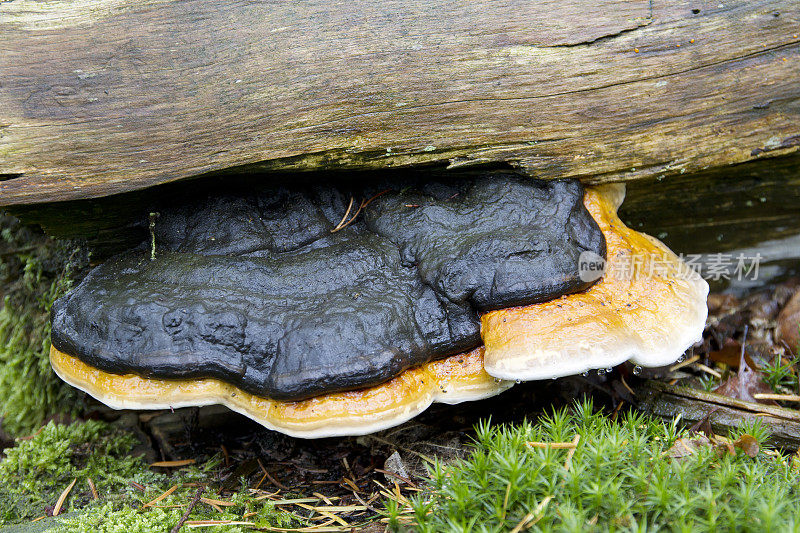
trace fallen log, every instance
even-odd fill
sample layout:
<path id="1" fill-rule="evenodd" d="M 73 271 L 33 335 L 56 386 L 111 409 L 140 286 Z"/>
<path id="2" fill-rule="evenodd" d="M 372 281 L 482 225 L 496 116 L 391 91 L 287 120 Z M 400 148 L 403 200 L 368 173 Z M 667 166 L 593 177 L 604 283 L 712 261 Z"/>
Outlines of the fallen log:
<path id="1" fill-rule="evenodd" d="M 794 450 L 800 448 L 800 411 L 776 406 L 745 401 L 713 393 L 686 387 L 672 386 L 662 382 L 649 380 L 636 390 L 637 396 L 641 403 L 639 407 L 649 413 L 671 420 L 679 416 L 681 425 L 687 427 L 708 420 L 714 432 L 724 435 L 739 428 L 745 422 L 760 420 L 771 434 L 767 442 L 771 445 Z"/>
<path id="2" fill-rule="evenodd" d="M 675 176 L 668 179 L 649 178 L 632 181 L 627 186 L 628 191 L 620 212 L 622 220 L 635 229 L 658 237 L 677 253 L 700 254 L 746 252 L 748 256 L 762 255 L 764 262 L 796 261 L 800 256 L 794 243 L 800 233 L 800 221 L 796 214 L 800 198 L 800 155 L 793 155 Z M 64 239 L 84 238 L 94 247 L 96 260 L 118 253 L 148 238 L 147 213 L 157 209 L 160 198 L 180 198 L 201 188 L 213 191 L 256 185 L 264 176 L 230 176 L 222 185 L 218 179 L 209 178 L 174 183 L 102 198 L 40 204 L 10 206 L 5 209 L 26 223 L 38 225 L 51 236 Z M 431 178 L 446 175 L 451 171 L 426 169 L 425 173 Z M 303 177 L 298 175 L 279 175 L 271 179 L 284 181 Z M 460 176 L 468 178 L 470 173 L 461 171 Z M 370 173 L 364 173 L 363 179 L 369 179 Z"/>
<path id="3" fill-rule="evenodd" d="M 0 6 L 0 205 L 42 203 L 105 196 L 199 175 L 331 169 L 380 169 L 435 164 L 456 168 L 507 163 L 539 178 L 575 177 L 594 182 L 673 176 L 797 151 L 800 145 L 799 6 L 794 0 L 754 1 L 739 0 L 712 4 L 690 1 L 606 0 L 598 2 L 428 2 L 420 0 L 329 2 L 161 1 L 89 0 L 85 2 L 14 0 Z"/>

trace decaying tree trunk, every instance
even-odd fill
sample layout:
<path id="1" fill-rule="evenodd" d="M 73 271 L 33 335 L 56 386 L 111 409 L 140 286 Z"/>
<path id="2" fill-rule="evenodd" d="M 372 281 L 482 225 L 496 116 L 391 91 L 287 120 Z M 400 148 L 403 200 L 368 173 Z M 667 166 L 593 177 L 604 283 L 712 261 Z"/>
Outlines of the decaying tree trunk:
<path id="1" fill-rule="evenodd" d="M 725 0 L 477 1 L 372 0 L 291 2 L 231 0 L 116 0 L 56 1 L 12 0 L 0 5 L 0 205 L 27 204 L 104 196 L 203 174 L 266 170 L 371 169 L 439 163 L 455 168 L 502 162 L 543 178 L 577 177 L 587 181 L 629 180 L 686 173 L 797 151 L 800 144 L 800 4 L 795 0 Z"/>
<path id="2" fill-rule="evenodd" d="M 740 400 L 696 389 L 668 385 L 660 381 L 648 380 L 636 391 L 642 410 L 673 421 L 679 415 L 682 426 L 690 427 L 707 419 L 712 429 L 719 434 L 725 435 L 741 427 L 744 422 L 753 422 L 758 419 L 771 432 L 768 441 L 771 445 L 795 450 L 800 448 L 800 411 L 791 409 Z"/>

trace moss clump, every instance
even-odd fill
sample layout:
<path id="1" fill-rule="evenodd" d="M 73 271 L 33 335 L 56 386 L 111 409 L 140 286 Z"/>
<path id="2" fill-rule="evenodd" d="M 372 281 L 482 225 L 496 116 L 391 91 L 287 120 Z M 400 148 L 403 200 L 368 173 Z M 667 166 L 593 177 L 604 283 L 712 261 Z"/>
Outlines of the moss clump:
<path id="1" fill-rule="evenodd" d="M 667 453 L 677 438 L 687 436 L 673 426 L 639 414 L 629 414 L 618 423 L 592 411 L 591 403 L 580 404 L 570 411 L 558 411 L 535 424 L 525 423 L 516 427 L 480 425 L 474 450 L 468 459 L 448 465 L 433 464 L 428 493 L 412 499 L 405 515 L 400 504 L 388 500 L 386 510 L 390 523 L 399 528 L 410 526 L 422 531 L 509 531 L 521 523 L 534 531 L 735 531 L 791 531 L 800 526 L 800 490 L 796 482 L 798 474 L 794 461 L 774 451 L 760 451 L 754 459 L 740 452 L 733 455 L 712 446 L 703 446 L 691 455 L 674 459 Z M 530 441 L 549 442 L 570 442 L 576 434 L 581 437 L 566 469 L 568 450 L 535 448 L 525 444 Z M 743 429 L 762 443 L 767 434 L 758 426 Z"/>
<path id="2" fill-rule="evenodd" d="M 108 503 L 100 507 L 96 507 L 84 515 L 77 518 L 60 520 L 61 526 L 52 530 L 53 533 L 160 533 L 170 530 L 180 519 L 185 511 L 183 507 L 159 508 L 133 508 L 128 505 L 118 506 Z M 269 503 L 255 503 L 252 499 L 238 494 L 234 499 L 235 505 L 225 507 L 221 512 L 202 505 L 190 516 L 190 520 L 213 520 L 219 522 L 235 522 L 231 525 L 222 525 L 210 528 L 211 531 L 224 531 L 228 533 L 243 533 L 254 528 L 284 527 L 291 525 L 291 518 L 284 513 L 278 512 Z M 169 505 L 186 504 L 186 498 L 182 495 L 164 500 L 158 505 Z M 256 506 L 260 510 L 252 511 Z"/>
<path id="3" fill-rule="evenodd" d="M 74 414 L 82 395 L 56 377 L 49 364 L 50 308 L 54 300 L 70 288 L 69 275 L 77 266 L 76 258 L 82 254 L 22 225 L 12 217 L 0 216 L 0 332 L 0 417 L 3 429 L 12 435 L 19 435 L 33 430 L 54 414 Z"/>
<path id="4" fill-rule="evenodd" d="M 48 424 L 35 436 L 29 440 L 20 441 L 16 446 L 5 450 L 6 457 L 0 464 L 0 524 L 15 522 L 44 515 L 47 506 L 53 506 L 61 492 L 76 478 L 76 484 L 64 508 L 77 509 L 86 505 L 93 499 L 87 482 L 91 478 L 98 491 L 107 497 L 129 491 L 131 481 L 156 481 L 157 475 L 149 472 L 141 459 L 127 455 L 136 443 L 133 435 L 112 429 L 107 423 L 90 421 L 68 425 Z"/>
<path id="5" fill-rule="evenodd" d="M 80 517 L 65 522 L 60 530 L 75 532 L 107 532 L 166 531 L 177 522 L 200 485 L 207 485 L 213 480 L 220 460 L 212 458 L 199 467 L 193 466 L 169 474 L 153 473 L 142 458 L 129 455 L 138 441 L 133 435 L 104 422 L 89 421 L 63 425 L 49 423 L 31 439 L 18 441 L 17 445 L 5 451 L 6 456 L 0 464 L 0 526 L 23 522 L 46 515 L 69 484 L 76 480 L 63 507 L 64 511 L 85 510 Z M 262 527 L 279 525 L 288 526 L 297 522 L 297 518 L 276 510 L 269 501 L 256 499 L 245 490 L 225 498 L 208 486 L 202 495 L 213 500 L 225 499 L 221 511 L 208 503 L 200 502 L 189 517 L 193 520 L 219 520 L 244 521 Z M 144 506 L 175 486 L 174 491 L 157 503 L 160 507 Z M 89 487 L 90 478 L 100 498 L 96 501 Z M 239 526 L 232 526 L 225 531 L 240 531 Z"/>
<path id="6" fill-rule="evenodd" d="M 127 506 L 117 510 L 113 504 L 108 503 L 78 518 L 59 520 L 61 526 L 49 530 L 54 533 L 151 533 L 169 531 L 170 527 L 168 524 L 174 524 L 178 522 L 183 513 L 180 509 L 170 509 L 154 508 L 145 513 Z"/>

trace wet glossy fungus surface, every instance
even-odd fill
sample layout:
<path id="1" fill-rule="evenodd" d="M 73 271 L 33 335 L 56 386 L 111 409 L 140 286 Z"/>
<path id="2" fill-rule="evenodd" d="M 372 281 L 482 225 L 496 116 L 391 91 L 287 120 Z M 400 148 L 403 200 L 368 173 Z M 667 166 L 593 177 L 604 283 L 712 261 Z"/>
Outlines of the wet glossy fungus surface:
<path id="1" fill-rule="evenodd" d="M 53 346 L 105 371 L 159 378 L 215 377 L 261 397 L 293 400 L 383 383 L 409 368 L 480 345 L 479 313 L 500 308 L 545 301 L 589 287 L 578 277 L 578 256 L 586 249 L 605 256 L 604 236 L 582 204 L 583 188 L 575 181 L 539 181 L 503 173 L 454 182 L 389 183 L 356 190 L 326 186 L 281 187 L 192 200 L 179 207 L 161 210 L 154 228 L 155 258 L 148 244 L 104 262 L 53 307 Z M 334 233 L 353 197 L 352 216 L 361 199 L 372 199 L 353 223 Z"/>

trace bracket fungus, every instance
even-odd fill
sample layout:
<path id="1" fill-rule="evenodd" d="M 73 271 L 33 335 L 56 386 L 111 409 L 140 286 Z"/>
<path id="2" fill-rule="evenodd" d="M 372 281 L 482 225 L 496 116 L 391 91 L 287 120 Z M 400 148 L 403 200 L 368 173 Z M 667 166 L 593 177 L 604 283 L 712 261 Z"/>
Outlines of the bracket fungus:
<path id="1" fill-rule="evenodd" d="M 616 215 L 625 196 L 624 185 L 614 184 L 588 189 L 583 202 L 604 234 L 607 247 L 607 258 L 602 278 L 586 291 L 546 302 L 486 313 L 482 317 L 482 332 L 486 350 L 485 368 L 491 375 L 504 379 L 537 380 L 574 374 L 592 369 L 612 367 L 629 360 L 638 365 L 652 367 L 670 365 L 701 338 L 707 315 L 708 284 L 659 240 L 626 227 Z"/>
<path id="2" fill-rule="evenodd" d="M 537 181 L 504 172 L 461 181 L 405 182 L 355 189 L 325 186 L 278 188 L 196 199 L 161 211 L 151 242 L 114 258 L 94 269 L 76 288 L 53 306 L 51 363 L 61 378 L 115 408 L 161 408 L 222 403 L 274 430 L 306 438 L 369 433 L 401 423 L 426 409 L 433 402 L 455 403 L 497 395 L 517 381 L 573 374 L 591 368 L 604 368 L 629 359 L 646 366 L 672 363 L 700 336 L 705 319 L 707 285 L 659 241 L 626 228 L 615 215 L 625 189 L 614 185 L 585 190 L 577 181 Z M 587 277 L 581 269 L 582 257 L 607 259 L 606 274 Z M 630 279 L 616 279 L 625 261 L 634 256 L 641 262 Z M 363 216 L 347 218 L 356 196 L 363 196 Z"/>

